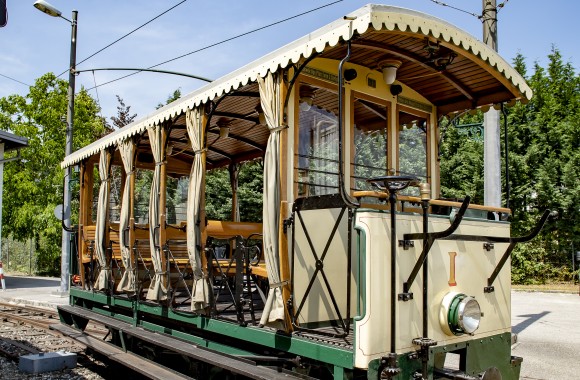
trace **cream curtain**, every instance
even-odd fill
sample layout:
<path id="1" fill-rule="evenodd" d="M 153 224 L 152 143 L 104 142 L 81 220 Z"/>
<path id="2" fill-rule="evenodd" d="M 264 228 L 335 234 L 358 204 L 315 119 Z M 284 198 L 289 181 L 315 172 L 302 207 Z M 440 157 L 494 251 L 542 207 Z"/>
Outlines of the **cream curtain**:
<path id="1" fill-rule="evenodd" d="M 146 298 L 148 300 L 162 301 L 167 299 L 167 289 L 165 285 L 165 281 L 167 274 L 162 266 L 162 261 L 161 256 L 162 252 L 161 247 L 155 247 L 156 243 L 159 243 L 160 232 L 158 227 L 160 218 L 160 195 L 161 181 L 166 179 L 161 178 L 161 165 L 165 164 L 164 160 L 165 142 L 164 133 L 162 133 L 163 125 L 159 125 L 148 128 L 148 132 L 151 148 L 155 163 L 155 167 L 151 187 L 149 206 L 149 230 L 151 257 L 155 273 L 151 281 Z"/>
<path id="2" fill-rule="evenodd" d="M 121 208 L 119 228 L 119 235 L 122 260 L 125 270 L 121 279 L 117 287 L 117 291 L 122 292 L 126 292 L 130 294 L 134 294 L 136 290 L 136 275 L 131 258 L 131 253 L 132 247 L 128 246 L 128 236 L 125 232 L 129 225 L 131 213 L 130 207 L 132 194 L 130 194 L 131 188 L 131 178 L 135 175 L 134 168 L 134 162 L 136 146 L 132 138 L 130 138 L 121 142 L 118 147 L 126 175 L 123 193 Z"/>
<path id="3" fill-rule="evenodd" d="M 100 271 L 94 285 L 95 290 L 106 290 L 112 277 L 111 268 L 107 263 L 106 252 L 108 248 L 106 242 L 109 211 L 110 177 L 112 153 L 107 149 L 103 149 L 100 153 L 99 168 L 99 175 L 101 180 L 100 184 L 98 201 L 97 206 L 97 212 L 95 236 L 95 251 L 100 267 Z"/>
<path id="4" fill-rule="evenodd" d="M 209 283 L 204 277 L 202 269 L 201 252 L 201 231 L 200 224 L 201 198 L 203 171 L 202 156 L 201 152 L 203 127 L 202 116 L 202 110 L 199 106 L 192 110 L 188 110 L 186 114 L 186 123 L 188 135 L 195 155 L 193 161 L 190 174 L 187 205 L 187 246 L 189 258 L 193 271 L 194 280 L 193 284 L 191 308 L 192 311 L 202 311 L 209 306 Z"/>
<path id="5" fill-rule="evenodd" d="M 263 247 L 270 288 L 260 324 L 261 325 L 271 324 L 277 327 L 284 323 L 284 307 L 281 288 L 279 254 L 278 231 L 280 212 L 279 164 L 280 148 L 280 132 L 281 128 L 280 111 L 281 94 L 280 89 L 279 77 L 274 77 L 270 71 L 265 78 L 258 77 L 259 89 L 261 104 L 270 133 L 264 159 L 263 215 Z"/>

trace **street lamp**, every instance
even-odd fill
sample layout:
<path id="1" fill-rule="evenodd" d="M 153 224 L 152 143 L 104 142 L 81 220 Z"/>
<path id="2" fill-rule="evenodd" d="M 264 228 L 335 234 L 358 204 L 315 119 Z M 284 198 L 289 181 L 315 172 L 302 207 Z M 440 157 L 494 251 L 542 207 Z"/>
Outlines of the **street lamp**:
<path id="1" fill-rule="evenodd" d="M 73 149 L 73 129 L 74 107 L 75 80 L 76 58 L 77 21 L 78 11 L 72 10 L 72 20 L 63 17 L 61 12 L 50 4 L 43 0 L 38 0 L 32 5 L 41 11 L 53 17 L 59 17 L 64 19 L 70 23 L 72 28 L 71 35 L 70 60 L 69 73 L 68 99 L 67 116 L 66 141 L 65 156 L 71 155 Z M 69 280 L 70 270 L 69 265 L 71 253 L 70 248 L 70 231 L 71 197 L 69 185 L 71 174 L 71 166 L 66 168 L 64 183 L 64 213 L 62 243 L 61 272 L 61 280 L 60 291 L 64 293 L 69 290 Z"/>

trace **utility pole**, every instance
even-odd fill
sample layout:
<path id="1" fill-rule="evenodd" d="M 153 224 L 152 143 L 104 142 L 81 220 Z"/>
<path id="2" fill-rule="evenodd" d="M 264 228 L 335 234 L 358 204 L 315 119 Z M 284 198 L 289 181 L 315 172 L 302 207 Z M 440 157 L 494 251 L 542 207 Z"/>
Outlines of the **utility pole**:
<path id="1" fill-rule="evenodd" d="M 74 102 L 75 86 L 76 54 L 77 26 L 78 11 L 72 10 L 72 19 L 70 20 L 62 16 L 63 13 L 44 0 L 36 0 L 33 6 L 51 17 L 58 17 L 68 21 L 71 25 L 70 63 L 69 68 L 68 98 L 66 134 L 65 157 L 70 155 L 73 151 Z M 63 221 L 61 266 L 61 275 L 60 294 L 69 292 L 71 245 L 71 219 L 71 205 L 70 182 L 72 173 L 70 165 L 65 171 L 63 195 Z"/>
<path id="2" fill-rule="evenodd" d="M 65 293 L 69 291 L 70 264 L 71 252 L 71 236 L 70 232 L 71 224 L 71 203 L 70 184 L 72 171 L 69 165 L 65 171 L 63 206 L 65 210 L 65 218 L 62 224 L 67 228 L 63 229 L 62 240 L 61 277 L 60 292 Z M 77 30 L 77 23 L 78 11 L 72 10 L 70 60 L 69 71 L 68 96 L 67 119 L 66 135 L 65 156 L 69 156 L 73 151 L 74 104 L 75 88 L 76 52 Z"/>
<path id="3" fill-rule="evenodd" d="M 488 206 L 501 207 L 501 167 L 500 144 L 500 116 L 499 111 L 492 107 L 489 111 L 484 114 L 484 204 Z M 495 51 L 498 51 L 497 26 L 497 13 L 496 0 L 483 0 L 483 11 L 482 15 L 483 27 L 483 42 Z"/>

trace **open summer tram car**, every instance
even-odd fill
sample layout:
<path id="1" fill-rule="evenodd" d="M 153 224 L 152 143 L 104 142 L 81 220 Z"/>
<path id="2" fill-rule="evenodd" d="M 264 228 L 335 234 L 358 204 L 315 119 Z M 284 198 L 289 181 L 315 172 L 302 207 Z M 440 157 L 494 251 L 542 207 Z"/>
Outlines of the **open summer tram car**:
<path id="1" fill-rule="evenodd" d="M 521 358 L 511 356 L 510 254 L 516 243 L 531 239 L 546 220 L 546 214 L 526 237 L 511 237 L 507 209 L 440 199 L 438 146 L 442 116 L 530 99 L 532 93 L 522 77 L 496 53 L 474 37 L 445 22 L 422 13 L 383 5 L 368 5 L 233 72 L 66 157 L 61 167 L 79 166 L 80 205 L 78 229 L 74 236 L 70 305 L 59 308 L 62 324 L 57 327 L 92 345 L 90 337 L 81 332 L 90 320 L 103 322 L 110 328 L 110 344 L 198 379 L 246 378 L 397 379 L 519 379 Z M 263 163 L 263 219 L 258 223 L 240 214 L 237 178 L 241 164 Z M 207 220 L 205 201 L 213 196 L 206 184 L 206 172 L 228 167 L 231 181 L 232 215 L 230 220 Z M 120 189 L 113 189 L 114 172 L 122 179 Z M 113 192 L 120 190 L 119 203 L 115 204 Z M 187 211 L 176 212 L 176 204 Z"/>

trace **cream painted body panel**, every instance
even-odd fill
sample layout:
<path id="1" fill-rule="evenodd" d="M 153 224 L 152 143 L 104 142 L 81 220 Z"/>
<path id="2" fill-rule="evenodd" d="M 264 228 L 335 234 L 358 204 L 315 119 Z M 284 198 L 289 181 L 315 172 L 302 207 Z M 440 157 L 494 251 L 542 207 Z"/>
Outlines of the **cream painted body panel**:
<path id="1" fill-rule="evenodd" d="M 338 228 L 323 260 L 322 256 L 334 226 L 340 214 L 341 209 L 321 209 L 317 210 L 300 211 L 301 216 L 317 256 L 323 262 L 323 269 L 316 274 L 312 287 L 306 295 L 309 284 L 316 271 L 316 260 L 300 221 L 296 216 L 295 237 L 294 271 L 293 294 L 295 313 L 303 303 L 298 320 L 301 325 L 315 324 L 331 320 L 338 320 L 339 316 L 332 302 L 328 288 L 332 290 L 341 317 L 345 319 L 347 315 L 347 281 L 348 257 L 347 253 L 348 231 L 348 211 L 344 212 Z M 351 270 L 351 317 L 354 316 L 356 308 L 356 281 L 353 270 Z M 328 281 L 329 287 L 326 286 L 322 271 Z"/>
<path id="2" fill-rule="evenodd" d="M 488 279 L 509 244 L 495 244 L 495 248 L 488 252 L 483 248 L 483 242 L 438 241 L 432 247 L 428 257 L 429 279 L 429 337 L 442 346 L 511 331 L 511 282 L 509 260 L 505 265 L 494 283 L 495 293 L 483 293 Z M 390 239 L 390 213 L 375 211 L 357 212 L 355 225 L 366 234 L 366 245 L 361 253 L 366 255 L 365 271 L 366 275 L 366 313 L 355 320 L 355 367 L 367 368 L 369 361 L 387 355 L 390 350 Z M 480 326 L 473 336 L 467 335 L 455 336 L 446 334 L 439 323 L 442 298 L 449 292 L 458 292 L 473 296 L 479 302 L 483 315 Z M 409 301 L 397 301 L 396 308 L 397 321 L 396 352 L 401 353 L 419 349 L 411 344 L 413 338 L 422 337 L 422 270 L 420 270 L 411 288 L 414 298 Z M 509 224 L 479 220 L 464 220 L 454 234 L 464 234 L 507 237 L 510 233 Z M 408 278 L 422 250 L 422 242 L 417 240 L 414 247 L 407 250 L 399 248 L 397 254 L 397 294 L 401 293 L 403 284 Z M 422 219 L 421 215 L 397 214 L 397 240 L 402 240 L 404 234 L 422 232 Z M 429 231 L 443 231 L 450 226 L 449 218 L 429 217 Z M 455 263 L 455 286 L 449 284 L 451 263 L 451 252 L 456 252 Z"/>

